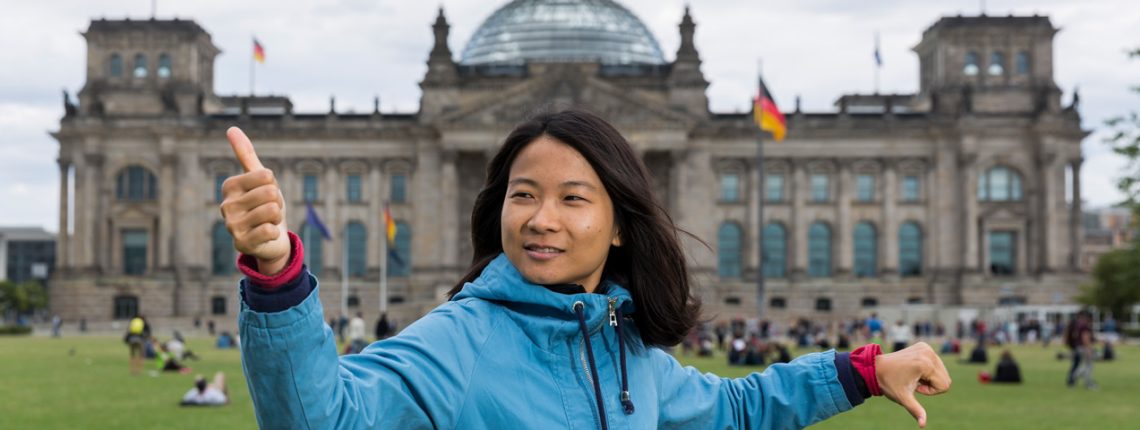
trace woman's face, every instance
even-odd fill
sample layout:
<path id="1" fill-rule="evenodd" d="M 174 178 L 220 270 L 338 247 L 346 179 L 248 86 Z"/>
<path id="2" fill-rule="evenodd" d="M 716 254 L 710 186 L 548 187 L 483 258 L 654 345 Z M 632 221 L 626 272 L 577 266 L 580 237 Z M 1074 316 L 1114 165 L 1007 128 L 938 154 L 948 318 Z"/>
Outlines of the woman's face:
<path id="1" fill-rule="evenodd" d="M 528 281 L 539 284 L 578 284 L 592 292 L 599 284 L 610 246 L 620 246 L 620 240 L 614 219 L 613 204 L 598 175 L 584 157 L 573 148 L 551 137 L 543 135 L 523 148 L 511 165 L 506 195 L 501 214 L 501 241 L 507 257 Z"/>

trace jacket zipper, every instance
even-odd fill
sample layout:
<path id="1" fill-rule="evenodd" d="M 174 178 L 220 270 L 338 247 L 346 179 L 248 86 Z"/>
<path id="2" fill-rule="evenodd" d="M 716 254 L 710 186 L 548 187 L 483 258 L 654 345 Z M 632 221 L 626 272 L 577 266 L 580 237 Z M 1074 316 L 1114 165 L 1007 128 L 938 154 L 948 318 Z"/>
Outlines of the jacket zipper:
<path id="1" fill-rule="evenodd" d="M 581 339 L 579 343 L 580 360 L 586 377 L 587 381 L 591 383 L 593 382 L 593 378 L 591 374 L 590 369 L 586 355 L 585 344 L 589 335 L 599 330 L 603 327 L 600 324 L 597 329 L 591 330 L 589 334 Z M 616 306 L 617 298 L 611 297 L 608 300 L 609 324 L 615 328 L 617 324 L 616 311 Z M 585 305 L 583 302 L 579 301 L 583 306 L 583 312 L 585 312 Z"/>

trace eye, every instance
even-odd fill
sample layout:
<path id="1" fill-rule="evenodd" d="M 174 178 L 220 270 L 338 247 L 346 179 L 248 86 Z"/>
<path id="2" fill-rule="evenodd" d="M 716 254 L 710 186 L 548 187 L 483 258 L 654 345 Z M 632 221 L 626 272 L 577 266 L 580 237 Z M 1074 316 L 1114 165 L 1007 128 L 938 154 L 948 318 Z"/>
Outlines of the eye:
<path id="1" fill-rule="evenodd" d="M 586 201 L 586 199 L 580 196 L 574 195 L 567 195 L 564 199 L 564 200 L 573 201 Z"/>
<path id="2" fill-rule="evenodd" d="M 529 198 L 533 197 L 530 193 L 524 192 L 515 192 L 509 197 L 514 198 Z"/>

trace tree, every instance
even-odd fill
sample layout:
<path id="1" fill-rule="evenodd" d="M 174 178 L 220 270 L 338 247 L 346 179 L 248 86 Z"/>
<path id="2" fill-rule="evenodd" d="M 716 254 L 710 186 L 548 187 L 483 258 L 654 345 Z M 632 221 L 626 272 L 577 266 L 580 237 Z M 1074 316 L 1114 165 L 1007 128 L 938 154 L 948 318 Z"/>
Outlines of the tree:
<path id="1" fill-rule="evenodd" d="M 1111 118 L 1105 122 L 1109 129 L 1109 135 L 1105 140 L 1115 152 L 1128 160 L 1126 174 L 1117 180 L 1117 186 L 1125 195 L 1124 205 L 1132 209 L 1132 224 L 1133 228 L 1132 243 L 1127 247 L 1109 252 L 1101 256 L 1093 270 L 1093 283 L 1084 287 L 1079 300 L 1083 303 L 1111 312 L 1118 318 L 1123 317 L 1133 305 L 1140 302 L 1140 231 L 1136 227 L 1140 218 L 1140 115 L 1134 110 L 1127 114 Z M 1140 47 L 1127 53 L 1131 59 L 1140 58 Z M 1140 85 L 1131 88 L 1132 92 L 1140 93 Z"/>
<path id="2" fill-rule="evenodd" d="M 1137 210 L 1140 205 L 1140 115 L 1135 110 L 1127 114 L 1107 119 L 1106 124 L 1109 128 L 1109 135 L 1105 140 L 1117 154 L 1121 155 L 1128 160 L 1128 173 L 1117 181 L 1118 188 L 1125 194 L 1126 202 L 1133 210 L 1134 222 L 1140 214 Z M 1128 53 L 1130 58 L 1140 58 L 1140 47 Z M 1140 94 L 1140 86 L 1133 86 L 1130 90 Z"/>
<path id="3" fill-rule="evenodd" d="M 46 292 L 43 286 L 36 282 L 27 282 L 19 284 L 9 281 L 0 281 L 0 314 L 6 315 L 10 312 L 17 316 L 29 314 L 38 309 L 46 308 L 48 300 Z"/>
<path id="4" fill-rule="evenodd" d="M 1135 304 L 1140 303 L 1140 250 L 1135 247 L 1131 247 L 1111 251 L 1101 256 L 1093 270 L 1093 282 L 1083 288 L 1081 294 L 1078 299 L 1081 303 L 1095 307 L 1104 311 L 1109 311 L 1118 319 L 1128 314 L 1128 310 Z"/>

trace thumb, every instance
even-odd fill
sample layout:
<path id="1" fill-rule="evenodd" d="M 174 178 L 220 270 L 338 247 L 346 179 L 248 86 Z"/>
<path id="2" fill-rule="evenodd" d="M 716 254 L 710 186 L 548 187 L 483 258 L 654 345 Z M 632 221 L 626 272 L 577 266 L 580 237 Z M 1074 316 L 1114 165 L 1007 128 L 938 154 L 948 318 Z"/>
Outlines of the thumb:
<path id="1" fill-rule="evenodd" d="M 925 428 L 927 417 L 925 409 L 917 400 L 914 395 L 913 390 L 910 390 L 902 392 L 896 402 L 903 406 L 918 422 L 920 428 Z"/>
<path id="2" fill-rule="evenodd" d="M 235 155 L 245 171 L 248 172 L 264 169 L 258 157 L 250 140 L 241 129 L 235 126 L 228 129 L 226 134 Z"/>

